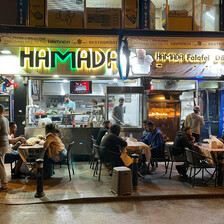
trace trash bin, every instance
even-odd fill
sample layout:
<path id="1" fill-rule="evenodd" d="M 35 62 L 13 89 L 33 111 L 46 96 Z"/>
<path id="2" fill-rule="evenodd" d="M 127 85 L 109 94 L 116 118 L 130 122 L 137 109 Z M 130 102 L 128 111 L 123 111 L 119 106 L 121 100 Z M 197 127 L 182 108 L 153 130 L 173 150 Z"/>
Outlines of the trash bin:
<path id="1" fill-rule="evenodd" d="M 132 189 L 132 180 L 131 169 L 128 168 L 124 166 L 120 166 L 122 167 L 114 167 L 113 169 L 112 182 L 111 191 L 115 194 L 119 195 L 132 194 L 133 190 Z"/>

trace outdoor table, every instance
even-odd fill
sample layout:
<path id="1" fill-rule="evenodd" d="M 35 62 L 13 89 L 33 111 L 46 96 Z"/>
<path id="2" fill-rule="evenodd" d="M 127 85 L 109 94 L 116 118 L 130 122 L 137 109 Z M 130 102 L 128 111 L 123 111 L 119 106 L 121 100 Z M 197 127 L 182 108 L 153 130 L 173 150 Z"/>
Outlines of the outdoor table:
<path id="1" fill-rule="evenodd" d="M 18 149 L 18 153 L 19 151 L 20 156 L 24 162 L 26 161 L 30 162 L 31 165 L 31 159 L 32 161 L 31 155 L 34 155 L 34 160 L 39 159 L 37 158 L 42 158 L 43 160 L 44 154 L 44 150 L 43 145 L 39 144 L 34 144 L 36 145 L 30 145 L 32 146 L 26 145 L 21 145 Z"/>
<path id="2" fill-rule="evenodd" d="M 223 177 L 224 175 L 224 148 L 219 148 L 211 149 L 209 148 L 209 144 L 203 144 L 199 145 L 197 144 L 195 145 L 199 147 L 201 153 L 206 156 L 211 158 L 214 160 L 208 160 L 210 159 L 206 160 L 211 164 L 215 166 L 216 164 L 214 162 L 215 160 L 218 165 L 218 186 L 223 187 L 224 185 L 223 181 L 224 181 Z"/>
<path id="3" fill-rule="evenodd" d="M 146 160 L 148 162 L 150 162 L 151 156 L 151 150 L 149 146 L 142 142 L 140 142 L 136 140 L 130 139 L 132 138 L 128 138 L 126 139 L 127 145 L 124 149 L 121 155 L 121 157 L 123 161 L 126 166 L 129 166 L 132 162 L 131 158 L 126 154 L 128 154 L 130 155 L 135 153 L 141 155 L 141 154 L 145 154 Z"/>

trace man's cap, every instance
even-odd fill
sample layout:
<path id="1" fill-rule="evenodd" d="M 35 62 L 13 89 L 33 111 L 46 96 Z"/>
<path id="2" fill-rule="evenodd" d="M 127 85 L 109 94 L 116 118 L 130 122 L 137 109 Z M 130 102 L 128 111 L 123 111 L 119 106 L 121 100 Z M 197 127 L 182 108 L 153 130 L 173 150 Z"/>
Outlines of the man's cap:
<path id="1" fill-rule="evenodd" d="M 194 106 L 194 110 L 196 111 L 200 111 L 200 107 L 198 106 Z"/>

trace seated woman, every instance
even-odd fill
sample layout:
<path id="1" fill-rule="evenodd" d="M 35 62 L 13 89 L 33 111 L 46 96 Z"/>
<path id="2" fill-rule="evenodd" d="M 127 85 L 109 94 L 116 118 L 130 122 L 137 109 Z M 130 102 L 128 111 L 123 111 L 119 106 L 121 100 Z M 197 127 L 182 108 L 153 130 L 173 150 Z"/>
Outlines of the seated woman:
<path id="1" fill-rule="evenodd" d="M 59 137 L 60 136 L 60 132 L 59 129 L 55 128 L 55 125 L 51 124 L 47 124 L 45 127 L 46 138 L 44 144 L 44 148 L 46 151 L 44 157 L 44 178 L 46 179 L 52 176 L 52 161 L 55 162 L 61 162 L 66 161 L 67 155 L 67 150 L 65 149 L 65 145 L 64 145 Z"/>
<path id="2" fill-rule="evenodd" d="M 45 127 L 46 138 L 44 144 L 44 149 L 47 150 L 47 154 L 49 159 L 53 160 L 55 162 L 62 162 L 66 160 L 67 156 L 67 150 L 65 149 L 65 145 L 64 145 L 59 137 L 60 133 L 60 131 L 52 124 L 47 124 Z"/>

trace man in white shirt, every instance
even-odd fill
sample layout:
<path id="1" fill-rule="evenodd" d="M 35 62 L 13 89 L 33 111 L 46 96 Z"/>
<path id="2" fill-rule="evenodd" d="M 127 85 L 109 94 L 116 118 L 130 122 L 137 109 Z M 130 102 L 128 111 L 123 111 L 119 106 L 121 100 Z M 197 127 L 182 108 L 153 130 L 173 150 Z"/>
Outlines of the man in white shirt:
<path id="1" fill-rule="evenodd" d="M 22 161 L 19 154 L 17 150 L 18 148 L 21 144 L 26 142 L 26 140 L 24 137 L 20 137 L 14 138 L 15 134 L 17 130 L 17 126 L 15 122 L 10 122 L 9 125 L 8 139 L 9 143 L 9 148 L 7 153 L 5 154 L 4 163 L 11 163 L 16 162 L 15 169 L 13 169 L 13 174 L 19 173 L 18 172 L 18 171 L 21 165 Z"/>
<path id="2" fill-rule="evenodd" d="M 192 135 L 195 139 L 195 142 L 199 142 L 200 140 L 200 127 L 205 125 L 204 120 L 202 116 L 200 116 L 200 108 L 199 106 L 195 106 L 193 110 L 194 112 L 188 115 L 186 118 L 184 125 L 184 127 L 190 127 L 192 131 Z"/>

